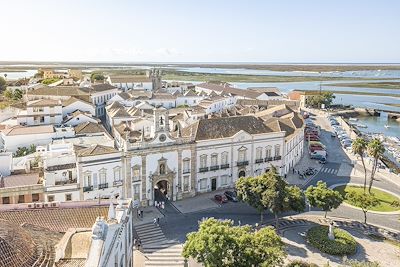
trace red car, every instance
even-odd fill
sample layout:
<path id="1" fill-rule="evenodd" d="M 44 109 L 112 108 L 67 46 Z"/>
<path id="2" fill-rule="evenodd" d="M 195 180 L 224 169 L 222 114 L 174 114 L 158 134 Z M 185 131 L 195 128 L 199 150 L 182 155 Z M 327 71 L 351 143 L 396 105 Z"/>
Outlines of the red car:
<path id="1" fill-rule="evenodd" d="M 227 203 L 228 201 L 227 197 L 224 195 L 220 195 L 218 194 L 214 196 L 214 199 L 218 202 L 223 203 Z"/>
<path id="2" fill-rule="evenodd" d="M 306 140 L 309 141 L 307 140 L 314 141 L 320 141 L 319 137 L 315 135 L 308 135 L 310 136 L 306 136 Z"/>

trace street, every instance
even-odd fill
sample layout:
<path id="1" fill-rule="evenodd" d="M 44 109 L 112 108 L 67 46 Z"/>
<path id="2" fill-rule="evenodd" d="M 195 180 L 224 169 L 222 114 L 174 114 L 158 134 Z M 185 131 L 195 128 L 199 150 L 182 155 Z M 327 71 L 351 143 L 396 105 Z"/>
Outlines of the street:
<path id="1" fill-rule="evenodd" d="M 174 208 L 166 208 L 163 212 L 165 217 L 161 219 L 160 225 L 167 239 L 174 240 L 182 243 L 185 241 L 187 233 L 197 230 L 198 224 L 203 218 L 212 217 L 220 219 L 229 219 L 234 220 L 235 224 L 251 224 L 260 223 L 260 214 L 253 208 L 244 203 L 237 203 L 229 202 L 210 209 L 197 212 L 187 213 L 182 213 Z M 330 186 L 335 184 L 346 183 L 354 183 L 363 184 L 364 180 L 362 170 L 358 170 L 355 177 L 351 160 L 343 150 L 340 143 L 336 137 L 331 137 L 331 129 L 329 123 L 325 117 L 317 116 L 314 119 L 316 124 L 321 126 L 321 141 L 326 145 L 328 153 L 328 158 L 327 163 L 323 165 L 318 173 L 303 185 L 304 190 L 310 185 L 314 185 L 321 180 L 325 182 Z M 368 222 L 374 224 L 393 229 L 400 230 L 399 215 L 368 213 Z M 342 205 L 339 208 L 327 214 L 332 216 L 359 220 L 363 220 L 363 212 L 347 206 Z M 390 191 L 396 194 L 400 195 L 400 188 L 388 181 L 382 179 L 375 181 L 374 185 Z M 305 211 L 304 214 L 310 214 L 323 216 L 323 212 L 313 208 L 311 211 Z M 268 212 L 264 213 L 264 220 L 269 220 L 273 219 L 273 215 Z M 287 213 L 280 215 L 283 216 L 291 215 L 295 213 Z"/>

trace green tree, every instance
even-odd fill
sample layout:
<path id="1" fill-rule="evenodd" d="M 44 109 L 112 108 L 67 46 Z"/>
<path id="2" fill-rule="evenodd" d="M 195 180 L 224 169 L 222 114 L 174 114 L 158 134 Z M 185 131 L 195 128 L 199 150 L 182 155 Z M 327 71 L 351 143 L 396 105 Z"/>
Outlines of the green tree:
<path id="1" fill-rule="evenodd" d="M 368 192 L 371 193 L 371 189 L 374 181 L 375 180 L 375 176 L 378 166 L 379 159 L 382 157 L 385 151 L 385 147 L 379 139 L 374 138 L 374 139 L 369 142 L 367 146 L 367 151 L 370 156 L 373 157 L 373 164 L 371 172 L 371 176 L 370 178 Z"/>
<path id="2" fill-rule="evenodd" d="M 318 181 L 317 185 L 315 186 L 312 185 L 307 188 L 305 194 L 311 206 L 316 207 L 322 209 L 325 213 L 324 217 L 326 218 L 327 212 L 337 208 L 343 202 L 343 198 L 339 192 L 328 188 L 326 183 L 322 181 Z"/>
<path id="3" fill-rule="evenodd" d="M 365 194 L 367 183 L 367 170 L 365 165 L 364 156 L 367 149 L 367 144 L 368 144 L 366 140 L 360 137 L 357 137 L 353 143 L 352 145 L 352 149 L 353 153 L 359 156 L 360 156 L 364 171 L 364 192 Z"/>
<path id="4" fill-rule="evenodd" d="M 42 79 L 41 83 L 47 85 L 54 83 L 60 80 L 59 78 L 48 78 L 43 80 Z"/>
<path id="5" fill-rule="evenodd" d="M 4 91 L 5 89 L 6 91 L 6 80 L 2 77 L 0 77 L 0 92 Z"/>
<path id="6" fill-rule="evenodd" d="M 20 89 L 15 89 L 13 93 L 12 98 L 13 100 L 17 101 L 22 99 L 23 93 Z"/>
<path id="7" fill-rule="evenodd" d="M 334 92 L 329 91 L 326 91 L 322 92 L 322 103 L 327 107 L 331 105 L 335 97 L 336 96 L 332 93 Z"/>
<path id="8" fill-rule="evenodd" d="M 238 180 L 236 184 L 236 188 L 238 193 L 238 197 L 245 202 L 256 209 L 260 214 L 260 219 L 263 223 L 263 214 L 268 208 L 275 216 L 277 229 L 279 220 L 278 215 L 283 212 L 291 210 L 300 212 L 304 210 L 305 206 L 304 196 L 300 188 L 288 185 L 277 172 L 275 167 L 268 172 L 258 177 L 243 177 Z"/>
<path id="9" fill-rule="evenodd" d="M 105 78 L 106 77 L 102 74 L 97 72 L 93 72 L 91 75 L 91 80 L 94 81 L 103 81 Z"/>
<path id="10" fill-rule="evenodd" d="M 346 194 L 346 199 L 354 205 L 361 208 L 364 214 L 364 223 L 367 223 L 367 212 L 373 207 L 377 205 L 379 205 L 379 200 L 372 194 L 368 194 L 357 191 L 350 191 L 350 192 Z"/>
<path id="11" fill-rule="evenodd" d="M 283 262 L 285 256 L 284 245 L 280 238 L 271 227 L 266 227 L 254 232 L 250 226 L 233 226 L 233 222 L 229 220 L 218 220 L 211 218 L 206 220 L 202 221 L 197 232 L 192 232 L 187 235 L 187 240 L 184 245 L 182 255 L 186 258 L 191 257 L 208 267 L 220 266 L 225 267 L 236 266 L 240 267 L 255 266 L 280 266 Z"/>
<path id="12" fill-rule="evenodd" d="M 9 100 L 11 100 L 13 97 L 13 92 L 11 90 L 7 89 L 3 92 L 4 97 L 8 99 Z"/>

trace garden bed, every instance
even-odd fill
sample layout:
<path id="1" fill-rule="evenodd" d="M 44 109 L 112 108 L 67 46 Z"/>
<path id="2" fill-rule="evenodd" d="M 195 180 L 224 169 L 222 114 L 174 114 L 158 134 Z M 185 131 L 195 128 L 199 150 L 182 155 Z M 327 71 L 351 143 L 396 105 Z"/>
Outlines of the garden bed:
<path id="1" fill-rule="evenodd" d="M 331 240 L 328 238 L 329 226 L 315 226 L 309 229 L 307 233 L 307 239 L 308 243 L 322 252 L 332 255 L 339 255 L 339 256 L 355 254 L 357 249 L 357 243 L 353 236 L 346 231 L 338 228 L 334 228 L 334 233 L 335 239 Z"/>

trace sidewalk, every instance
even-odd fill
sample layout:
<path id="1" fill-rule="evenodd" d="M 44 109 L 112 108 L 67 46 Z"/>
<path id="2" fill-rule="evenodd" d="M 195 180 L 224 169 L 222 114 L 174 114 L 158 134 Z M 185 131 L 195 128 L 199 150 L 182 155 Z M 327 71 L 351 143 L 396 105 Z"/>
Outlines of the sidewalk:
<path id="1" fill-rule="evenodd" d="M 304 142 L 304 153 L 299 162 L 294 166 L 295 172 L 295 173 L 293 173 L 293 170 L 289 170 L 289 172 L 286 177 L 285 180 L 290 184 L 301 186 L 308 182 L 313 176 L 307 176 L 306 175 L 304 179 L 301 179 L 299 174 L 296 171 L 300 171 L 302 174 L 307 168 L 312 167 L 314 168 L 318 171 L 315 173 L 318 173 L 322 167 L 322 165 L 318 163 L 318 161 L 314 159 L 310 159 L 310 158 L 307 152 L 308 150 L 307 146 L 307 142 Z"/>
<path id="2" fill-rule="evenodd" d="M 220 205 L 215 201 L 214 200 L 214 196 L 217 194 L 223 194 L 225 190 L 226 191 L 231 189 L 226 189 L 222 190 L 218 190 L 200 194 L 194 197 L 181 200 L 173 202 L 171 203 L 182 213 L 187 213 L 196 212 L 204 210 L 213 209 L 220 207 Z"/>
<path id="3" fill-rule="evenodd" d="M 133 217 L 133 221 L 134 225 L 140 225 L 153 222 L 154 218 L 160 218 L 164 217 L 162 213 L 156 208 L 153 206 L 149 206 L 151 207 L 141 207 L 138 209 L 143 210 L 143 218 L 138 218 L 137 213 L 137 209 L 135 208 L 133 212 L 134 212 Z"/>

